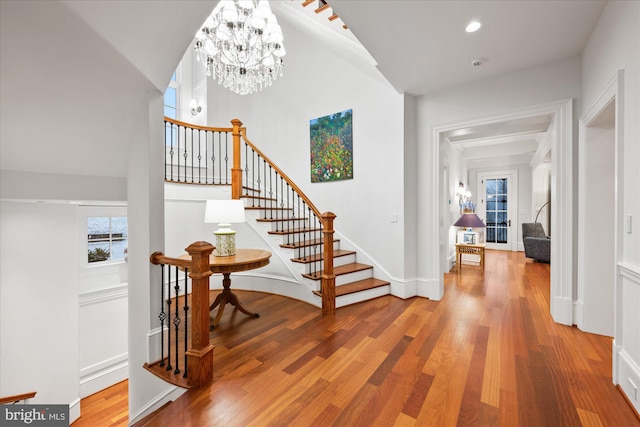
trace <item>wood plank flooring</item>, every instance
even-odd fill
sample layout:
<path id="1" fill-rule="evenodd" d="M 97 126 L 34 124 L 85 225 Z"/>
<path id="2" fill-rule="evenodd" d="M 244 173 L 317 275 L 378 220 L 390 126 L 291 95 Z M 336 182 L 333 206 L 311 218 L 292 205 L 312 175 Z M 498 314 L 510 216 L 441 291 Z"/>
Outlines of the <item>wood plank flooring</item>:
<path id="1" fill-rule="evenodd" d="M 640 426 L 640 421 L 611 380 L 611 338 L 583 333 L 576 328 L 555 324 L 549 314 L 549 265 L 526 260 L 522 253 L 487 251 L 485 273 L 478 267 L 466 266 L 445 276 L 445 296 L 440 302 L 419 298 L 404 300 L 390 296 L 338 309 L 335 316 L 323 317 L 317 308 L 287 298 L 255 292 L 237 292 L 244 306 L 261 314 L 261 318 L 250 318 L 230 310 L 211 334 L 214 345 L 214 381 L 207 387 L 191 390 L 143 424 L 150 426 L 554 426 Z"/>
<path id="2" fill-rule="evenodd" d="M 128 381 L 125 380 L 97 393 L 96 393 L 81 400 L 81 417 L 72 424 L 75 427 L 102 427 L 127 426 L 128 420 Z"/>

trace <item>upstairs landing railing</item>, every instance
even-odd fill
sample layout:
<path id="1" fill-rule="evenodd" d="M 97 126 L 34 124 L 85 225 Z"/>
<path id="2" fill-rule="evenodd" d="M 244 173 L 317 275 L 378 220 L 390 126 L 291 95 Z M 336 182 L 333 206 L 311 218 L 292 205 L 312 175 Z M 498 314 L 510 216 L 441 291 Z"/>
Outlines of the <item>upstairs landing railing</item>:
<path id="1" fill-rule="evenodd" d="M 159 265 L 162 270 L 161 289 L 161 297 L 159 302 L 158 318 L 160 322 L 161 348 L 161 356 L 158 362 L 144 365 L 146 369 L 173 384 L 185 387 L 202 386 L 213 378 L 213 347 L 210 342 L 209 329 L 209 276 L 211 276 L 209 257 L 215 248 L 209 242 L 196 242 L 185 248 L 191 259 L 166 257 L 159 251 L 151 255 L 150 262 L 155 265 Z M 189 293 L 187 277 L 191 279 L 191 289 Z M 184 286 L 181 290 L 180 282 Z"/>
<path id="2" fill-rule="evenodd" d="M 0 397 L 0 405 L 9 404 L 17 404 L 17 403 L 26 401 L 34 397 L 38 393 L 36 392 L 27 392 L 29 393 L 24 393 L 10 396 Z"/>
<path id="3" fill-rule="evenodd" d="M 333 269 L 334 222 L 335 216 L 332 212 L 321 213 L 302 190 L 272 161 L 249 140 L 240 120 L 233 119 L 231 128 L 218 128 L 193 125 L 165 117 L 165 181 L 195 184 L 231 184 L 232 199 L 247 199 L 246 208 L 260 210 L 261 220 L 274 222 L 277 230 L 289 239 L 284 244 L 295 249 L 297 258 L 309 265 L 309 276 L 321 280 L 322 314 L 335 314 L 335 277 Z"/>

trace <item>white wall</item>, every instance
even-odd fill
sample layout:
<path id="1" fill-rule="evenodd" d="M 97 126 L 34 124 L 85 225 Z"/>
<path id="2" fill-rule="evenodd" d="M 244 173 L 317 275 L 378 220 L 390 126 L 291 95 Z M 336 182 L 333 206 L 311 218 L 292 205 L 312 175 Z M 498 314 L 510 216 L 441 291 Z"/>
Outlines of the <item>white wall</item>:
<path id="1" fill-rule="evenodd" d="M 355 55 L 344 61 L 341 52 L 343 43 L 333 44 L 335 35 L 318 34 L 318 38 L 311 38 L 298 25 L 306 25 L 299 16 L 292 25 L 286 19 L 278 19 L 283 31 L 286 50 L 284 76 L 276 80 L 272 86 L 256 94 L 242 96 L 236 95 L 208 79 L 208 126 L 227 126 L 232 118 L 239 118 L 247 128 L 248 138 L 279 166 L 306 193 L 321 212 L 331 211 L 336 214 L 335 229 L 381 265 L 395 279 L 404 278 L 405 249 L 403 239 L 405 227 L 404 196 L 404 96 L 397 94 L 392 87 L 381 78 L 372 64 Z M 310 176 L 309 120 L 347 109 L 353 109 L 353 136 L 354 178 L 350 180 L 311 184 Z M 273 10 L 287 10 L 287 5 L 272 4 Z M 392 216 L 398 216 L 398 222 L 392 222 Z"/>
<path id="2" fill-rule="evenodd" d="M 464 184 L 465 191 L 471 191 L 474 201 L 477 200 L 476 192 L 471 183 L 469 172 L 466 163 L 457 151 L 448 142 L 440 142 L 440 160 L 441 170 L 440 174 L 441 178 L 440 185 L 442 193 L 435 197 L 440 197 L 441 207 L 441 215 L 439 220 L 441 253 L 445 255 L 440 259 L 442 271 L 449 271 L 455 262 L 455 243 L 457 243 L 457 235 L 458 227 L 453 227 L 453 224 L 461 217 L 459 202 L 455 195 L 460 183 Z"/>
<path id="3" fill-rule="evenodd" d="M 437 142 L 432 140 L 431 128 L 491 116 L 544 103 L 574 98 L 574 111 L 576 118 L 580 113 L 582 107 L 581 96 L 581 57 L 574 57 L 510 73 L 418 97 L 418 172 L 418 216 L 427 224 L 438 219 L 433 217 L 431 201 L 438 196 L 432 193 L 433 179 L 434 175 L 430 170 L 432 151 L 431 145 Z M 427 259 L 433 256 L 428 243 L 432 237 L 425 227 L 418 227 L 418 259 Z M 432 264 L 425 263 L 418 266 L 418 275 L 428 280 L 442 280 Z M 447 253 L 441 252 L 440 259 Z"/>
<path id="4" fill-rule="evenodd" d="M 78 322 L 79 338 L 80 396 L 85 397 L 128 378 L 128 302 L 127 263 L 123 261 L 106 264 L 87 264 L 87 217 L 92 216 L 127 216 L 127 211 L 125 206 L 78 206 L 76 233 L 77 251 L 79 307 L 79 318 Z"/>
<path id="5" fill-rule="evenodd" d="M 545 206 L 544 205 L 551 200 L 551 192 L 550 188 L 551 180 L 551 167 L 550 163 L 544 163 L 537 166 L 532 172 L 531 199 L 531 214 L 529 218 L 525 218 L 530 222 L 532 222 L 536 219 L 536 215 L 538 215 L 537 222 L 542 224 L 546 234 L 550 235 L 550 209 L 549 205 Z M 538 216 L 539 209 L 540 211 Z"/>
<path id="6" fill-rule="evenodd" d="M 583 53 L 583 87 L 585 106 L 593 104 L 609 82 L 616 74 L 618 70 L 624 70 L 624 93 L 622 94 L 624 106 L 624 123 L 622 123 L 624 136 L 624 215 L 633 215 L 635 224 L 640 224 L 640 198 L 637 193 L 640 186 L 640 170 L 637 166 L 640 159 L 640 97 L 640 27 L 640 3 L 615 1 L 608 3 Z M 624 249 L 623 262 L 640 267 L 640 239 L 638 235 L 639 227 L 635 227 L 635 233 L 624 235 Z"/>
<path id="7" fill-rule="evenodd" d="M 416 230 L 418 225 L 417 206 L 417 199 L 415 196 L 417 193 L 417 138 L 416 101 L 415 97 L 409 95 L 405 95 L 404 117 L 405 123 L 404 164 L 404 180 L 403 184 L 404 190 L 404 257 L 405 261 L 404 274 L 404 283 L 402 287 L 406 295 L 416 295 L 417 291 L 416 274 L 418 260 L 416 256 L 417 242 L 417 237 Z M 392 290 L 392 294 L 402 296 L 400 292 Z"/>
<path id="8" fill-rule="evenodd" d="M 640 2 L 609 1 L 583 53 L 583 94 L 586 108 L 592 106 L 619 70 L 623 70 L 622 93 L 618 93 L 618 102 L 622 110 L 617 122 L 624 140 L 618 142 L 623 150 L 618 155 L 618 168 L 622 168 L 622 180 L 618 182 L 618 197 L 622 199 L 621 214 L 618 221 L 623 223 L 626 217 L 632 216 L 632 228 L 630 233 L 623 231 L 620 236 L 618 259 L 617 284 L 615 310 L 614 363 L 614 383 L 619 384 L 636 408 L 640 412 L 640 398 L 638 390 L 640 382 L 640 336 L 637 331 L 640 321 L 640 240 L 638 236 L 640 229 L 640 198 L 637 193 L 640 186 L 640 170 L 638 166 L 640 159 L 640 97 Z"/>
<path id="9" fill-rule="evenodd" d="M 0 395 L 4 396 L 34 391 L 38 393 L 30 402 L 36 404 L 70 404 L 70 417 L 73 422 L 80 413 L 78 319 L 79 315 L 77 269 L 69 267 L 77 265 L 77 249 L 75 243 L 77 206 L 64 204 L 8 202 L 2 201 L 0 205 L 0 253 L 0 357 Z"/>

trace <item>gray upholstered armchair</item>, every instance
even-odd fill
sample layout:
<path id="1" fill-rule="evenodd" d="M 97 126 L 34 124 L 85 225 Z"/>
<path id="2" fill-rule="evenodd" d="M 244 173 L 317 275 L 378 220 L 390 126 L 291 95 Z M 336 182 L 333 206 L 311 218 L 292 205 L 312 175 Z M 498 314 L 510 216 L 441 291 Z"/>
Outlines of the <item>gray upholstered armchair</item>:
<path id="1" fill-rule="evenodd" d="M 523 240 L 525 251 L 525 255 L 527 258 L 531 258 L 544 263 L 550 263 L 550 245 L 551 241 L 549 237 L 547 237 L 541 224 L 536 222 L 536 223 L 522 223 Z"/>

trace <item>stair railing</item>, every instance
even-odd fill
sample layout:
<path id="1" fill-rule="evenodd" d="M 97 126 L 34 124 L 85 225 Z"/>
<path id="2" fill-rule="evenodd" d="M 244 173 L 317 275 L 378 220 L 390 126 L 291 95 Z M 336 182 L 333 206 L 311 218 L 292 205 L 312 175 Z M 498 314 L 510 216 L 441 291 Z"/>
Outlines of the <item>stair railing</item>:
<path id="1" fill-rule="evenodd" d="M 246 197 L 250 202 L 248 209 L 260 209 L 264 220 L 273 220 L 276 224 L 276 231 L 287 231 L 286 236 L 291 240 L 284 243 L 297 248 L 300 259 L 310 262 L 310 276 L 321 279 L 322 307 L 323 314 L 335 314 L 335 277 L 333 269 L 333 256 L 334 234 L 333 223 L 336 216 L 330 212 L 321 213 L 308 197 L 279 167 L 255 146 L 246 136 L 246 130 L 239 119 L 233 119 L 234 171 L 240 170 L 243 174 L 241 185 L 237 185 L 238 178 L 233 180 L 232 194 L 234 198 Z M 237 152 L 242 152 L 242 160 L 235 156 Z"/>
<path id="2" fill-rule="evenodd" d="M 232 184 L 232 199 L 249 199 L 248 209 L 261 209 L 264 219 L 275 221 L 279 231 L 285 231 L 291 240 L 285 243 L 295 246 L 298 257 L 310 264 L 309 276 L 321 279 L 322 305 L 323 314 L 335 314 L 335 276 L 333 270 L 334 214 L 330 212 L 321 213 L 295 183 L 272 161 L 261 152 L 246 136 L 246 130 L 239 119 L 231 120 L 232 128 L 218 128 L 193 125 L 165 117 L 165 181 L 170 182 L 201 184 Z"/>
<path id="3" fill-rule="evenodd" d="M 231 145 L 233 128 L 204 127 L 183 122 L 165 117 L 165 181 L 171 182 L 201 184 L 231 184 L 231 164 L 232 160 Z"/>
<path id="4" fill-rule="evenodd" d="M 34 397 L 38 393 L 36 392 L 27 392 L 29 393 L 25 393 L 14 395 L 4 397 L 0 397 L 0 405 L 9 404 L 16 404 L 20 402 L 26 401 Z"/>
<path id="5" fill-rule="evenodd" d="M 202 386 L 213 378 L 213 348 L 209 336 L 209 276 L 211 276 L 209 258 L 215 247 L 207 242 L 195 242 L 185 249 L 191 258 L 170 258 L 157 251 L 151 255 L 150 260 L 152 264 L 161 266 L 162 270 L 160 308 L 158 316 L 160 321 L 161 339 L 161 358 L 157 366 L 146 364 L 145 368 L 164 379 L 176 385 L 185 386 Z M 179 298 L 181 278 L 184 285 L 182 298 Z M 191 293 L 187 287 L 187 275 L 191 280 Z M 182 314 L 180 310 L 180 300 L 182 300 Z M 189 328 L 189 317 L 191 321 L 191 328 Z M 178 357 L 182 350 L 182 357 Z M 167 337 L 165 342 L 165 329 Z"/>

